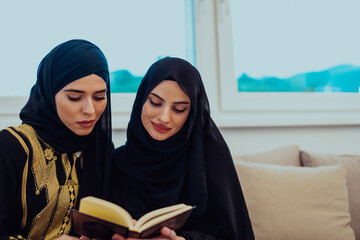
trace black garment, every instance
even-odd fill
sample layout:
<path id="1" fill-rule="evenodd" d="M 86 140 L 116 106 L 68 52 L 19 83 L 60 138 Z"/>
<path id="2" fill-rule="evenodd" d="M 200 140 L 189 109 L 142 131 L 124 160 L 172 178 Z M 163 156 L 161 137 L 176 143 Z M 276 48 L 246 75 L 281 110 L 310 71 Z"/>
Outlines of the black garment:
<path id="1" fill-rule="evenodd" d="M 70 230 L 70 208 L 74 208 L 77 198 L 79 187 L 79 180 L 82 174 L 83 158 L 80 152 L 76 154 L 60 153 L 56 151 L 49 145 L 39 138 L 33 128 L 28 125 L 24 124 L 19 126 L 0 131 L 0 239 L 9 239 L 9 235 L 20 240 L 20 236 L 31 239 L 48 239 L 63 234 L 68 234 Z"/>
<path id="2" fill-rule="evenodd" d="M 1 169 L 0 198 L 1 209 L 0 214 L 0 236 L 26 234 L 22 237 L 27 237 L 29 224 L 41 215 L 43 217 L 42 207 L 48 210 L 55 198 L 49 198 L 49 190 L 42 192 L 38 189 L 43 198 L 37 202 L 31 187 L 35 185 L 31 177 L 40 176 L 41 182 L 47 182 L 49 177 L 57 176 L 59 184 L 52 184 L 51 191 L 59 191 L 59 200 L 58 204 L 52 209 L 74 207 L 78 199 L 89 195 L 101 197 L 106 197 L 106 192 L 104 186 L 108 186 L 110 167 L 110 156 L 113 146 L 111 139 L 111 123 L 110 100 L 109 72 L 106 58 L 99 48 L 90 42 L 83 40 L 70 40 L 59 45 L 46 55 L 39 65 L 36 82 L 31 90 L 29 100 L 21 111 L 20 116 L 24 126 L 29 126 L 34 130 L 37 137 L 25 138 L 25 142 L 30 150 L 29 157 L 20 149 L 19 140 L 8 135 L 7 129 L 0 133 L 0 165 Z M 104 112 L 89 136 L 78 136 L 66 127 L 58 116 L 55 103 L 55 96 L 58 91 L 71 82 L 94 73 L 99 76 L 106 82 L 107 90 L 107 104 Z M 32 160 L 32 147 L 38 140 L 58 153 L 55 161 L 49 161 L 44 168 L 44 172 L 34 170 L 40 160 L 36 157 Z M 82 152 L 82 168 L 76 167 L 76 175 L 69 175 L 66 166 L 73 166 L 72 157 L 78 151 Z M 61 200 L 64 196 L 61 192 L 66 185 L 72 193 L 71 199 L 76 201 L 69 205 L 68 201 Z M 22 208 L 26 205 L 30 213 L 24 218 L 28 220 L 25 227 L 19 219 L 24 219 Z M 68 218 L 64 216 L 63 223 L 59 220 L 60 224 L 68 226 Z M 56 164 L 56 173 L 49 174 L 49 169 L 53 169 Z M 63 176 L 76 176 L 77 182 Z M 69 233 L 69 227 L 66 231 L 60 230 L 58 234 Z M 45 159 L 50 154 L 48 150 L 44 150 Z M 48 227 L 38 223 L 36 228 L 44 228 Z M 51 235 L 45 234 L 44 239 L 49 239 Z M 26 183 L 26 193 L 21 192 Z M 79 186 L 79 190 L 75 190 L 72 186 Z M 28 175 L 24 175 L 25 169 L 28 169 Z M 22 137 L 22 131 L 16 128 Z M 28 159 L 28 166 L 25 164 Z M 9 198 L 3 198 L 9 195 Z"/>
<path id="3" fill-rule="evenodd" d="M 188 239 L 254 239 L 252 228 L 241 187 L 238 180 L 230 152 L 221 134 L 210 116 L 209 104 L 199 72 L 190 63 L 178 58 L 165 58 L 158 61 L 151 66 L 141 82 L 136 97 L 127 131 L 127 141 L 125 145 L 116 149 L 113 154 L 114 170 L 113 190 L 114 194 L 113 201 L 127 209 L 133 217 L 137 218 L 151 210 L 181 202 L 197 206 L 190 218 L 179 234 Z M 181 130 L 173 136 L 163 141 L 157 141 L 152 139 L 144 128 L 141 121 L 141 113 L 143 105 L 152 89 L 164 80 L 171 80 L 176 81 L 183 91 L 187 94 L 191 101 L 191 110 L 189 116 Z"/>

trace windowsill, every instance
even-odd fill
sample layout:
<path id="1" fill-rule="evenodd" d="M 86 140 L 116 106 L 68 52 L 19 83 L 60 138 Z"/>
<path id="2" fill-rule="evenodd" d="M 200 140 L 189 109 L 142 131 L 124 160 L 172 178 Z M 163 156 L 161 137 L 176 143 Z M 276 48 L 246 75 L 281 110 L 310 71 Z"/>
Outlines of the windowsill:
<path id="1" fill-rule="evenodd" d="M 301 126 L 329 126 L 352 125 L 360 125 L 360 112 L 345 111 L 339 112 L 324 111 L 322 112 L 299 111 L 275 112 L 252 112 L 237 112 L 217 112 L 212 113 L 212 118 L 218 126 L 223 128 L 242 127 L 278 127 Z"/>
<path id="2" fill-rule="evenodd" d="M 298 126 L 325 126 L 356 125 L 360 125 L 360 112 L 358 109 L 330 110 L 329 109 L 321 111 L 308 110 L 278 111 L 254 111 L 245 110 L 243 111 L 219 111 L 215 109 L 212 113 L 212 117 L 218 127 L 224 128 L 233 127 L 265 127 Z M 113 129 L 126 129 L 128 123 L 135 94 L 126 94 L 123 96 L 116 94 L 112 96 L 112 123 Z M 25 104 L 28 98 L 29 97 L 0 97 L 0 126 L 3 128 L 8 126 L 20 124 L 19 113 L 21 109 Z"/>

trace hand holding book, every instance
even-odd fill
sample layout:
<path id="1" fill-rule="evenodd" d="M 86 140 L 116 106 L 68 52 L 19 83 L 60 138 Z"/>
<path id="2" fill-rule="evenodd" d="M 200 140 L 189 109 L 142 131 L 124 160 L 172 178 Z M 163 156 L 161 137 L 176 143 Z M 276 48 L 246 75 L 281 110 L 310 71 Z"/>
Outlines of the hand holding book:
<path id="1" fill-rule="evenodd" d="M 94 197 L 87 197 L 82 199 L 81 198 L 79 211 L 71 209 L 71 220 L 75 233 L 97 239 L 109 239 L 116 233 L 117 233 L 125 237 L 144 238 L 160 235 L 160 230 L 164 225 L 173 230 L 177 230 L 181 228 L 187 219 L 194 207 L 183 204 L 179 204 L 155 210 L 144 215 L 133 225 L 134 221 L 128 212 L 121 207 L 113 203 Z"/>
<path id="2" fill-rule="evenodd" d="M 183 237 L 177 236 L 175 231 L 168 228 L 169 227 L 164 226 L 163 228 L 162 226 L 160 233 L 162 235 L 156 236 L 153 238 L 146 238 L 149 240 L 160 240 L 158 239 L 167 240 L 185 240 Z M 140 240 L 137 238 L 126 238 L 118 234 L 114 234 L 116 235 L 113 235 L 112 240 Z M 86 240 L 92 240 L 90 239 L 83 239 Z"/>

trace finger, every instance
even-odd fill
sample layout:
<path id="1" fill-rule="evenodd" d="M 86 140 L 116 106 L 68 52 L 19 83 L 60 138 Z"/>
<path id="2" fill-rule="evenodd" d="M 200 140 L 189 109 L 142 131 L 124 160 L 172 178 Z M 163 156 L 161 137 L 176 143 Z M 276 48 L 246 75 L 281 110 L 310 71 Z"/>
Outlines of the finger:
<path id="1" fill-rule="evenodd" d="M 91 239 L 85 236 L 81 236 L 80 239 L 81 240 L 91 240 Z"/>
<path id="2" fill-rule="evenodd" d="M 112 240 L 126 240 L 126 238 L 118 234 L 114 234 L 112 237 Z"/>
<path id="3" fill-rule="evenodd" d="M 62 235 L 58 238 L 56 239 L 63 240 L 79 240 L 79 238 L 78 237 L 74 237 L 67 235 Z"/>
<path id="4" fill-rule="evenodd" d="M 163 227 L 161 230 L 161 234 L 166 237 L 172 240 L 175 240 L 177 236 L 174 230 L 171 230 L 171 229 L 167 227 Z"/>

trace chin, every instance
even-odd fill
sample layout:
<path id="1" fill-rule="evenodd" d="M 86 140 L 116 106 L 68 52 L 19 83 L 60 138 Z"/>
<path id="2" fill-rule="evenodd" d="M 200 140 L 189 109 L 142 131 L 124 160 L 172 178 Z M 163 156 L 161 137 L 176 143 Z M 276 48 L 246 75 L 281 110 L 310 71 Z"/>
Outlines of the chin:
<path id="1" fill-rule="evenodd" d="M 163 141 L 169 138 L 170 136 L 167 135 L 165 136 L 157 134 L 152 134 L 151 137 L 155 140 L 159 141 Z"/>
<path id="2" fill-rule="evenodd" d="M 158 141 L 163 141 L 167 139 L 168 138 L 152 138 Z"/>
<path id="3" fill-rule="evenodd" d="M 93 128 L 92 129 L 88 129 L 84 130 L 73 131 L 76 135 L 81 136 L 86 136 L 90 134 L 92 132 Z"/>

